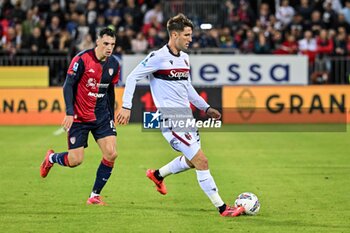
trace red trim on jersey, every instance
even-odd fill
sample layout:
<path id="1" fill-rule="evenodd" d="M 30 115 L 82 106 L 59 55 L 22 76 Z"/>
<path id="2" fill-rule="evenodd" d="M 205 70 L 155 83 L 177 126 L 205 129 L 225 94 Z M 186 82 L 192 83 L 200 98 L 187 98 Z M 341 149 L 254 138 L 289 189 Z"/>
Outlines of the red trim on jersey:
<path id="1" fill-rule="evenodd" d="M 190 146 L 190 144 L 186 141 L 173 131 L 172 130 L 172 135 L 185 144 L 185 145 Z"/>
<path id="2" fill-rule="evenodd" d="M 114 166 L 114 161 L 112 162 L 113 161 L 109 161 L 104 158 L 103 158 L 101 162 L 103 164 L 106 166 L 113 168 Z"/>

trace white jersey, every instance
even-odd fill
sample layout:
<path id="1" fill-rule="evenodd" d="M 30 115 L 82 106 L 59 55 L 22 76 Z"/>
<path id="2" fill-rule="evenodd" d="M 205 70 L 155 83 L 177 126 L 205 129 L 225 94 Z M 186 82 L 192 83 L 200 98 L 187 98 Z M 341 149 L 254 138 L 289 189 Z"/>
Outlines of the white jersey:
<path id="1" fill-rule="evenodd" d="M 189 55 L 181 51 L 179 55 L 172 54 L 167 44 L 160 49 L 151 53 L 139 64 L 135 68 L 127 77 L 125 89 L 123 97 L 123 107 L 126 108 L 131 109 L 132 105 L 132 99 L 137 81 L 142 79 L 148 77 L 150 81 L 150 86 L 153 99 L 155 104 L 158 109 L 167 108 L 184 108 L 189 109 L 190 105 L 190 102 L 195 105 L 199 109 L 204 111 L 210 106 L 198 94 L 191 84 Z"/>

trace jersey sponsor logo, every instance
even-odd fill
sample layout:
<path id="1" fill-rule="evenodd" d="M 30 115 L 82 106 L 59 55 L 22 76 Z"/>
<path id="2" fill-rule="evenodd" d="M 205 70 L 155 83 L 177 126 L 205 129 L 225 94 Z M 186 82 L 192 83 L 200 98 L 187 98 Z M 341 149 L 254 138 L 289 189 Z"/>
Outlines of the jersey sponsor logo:
<path id="1" fill-rule="evenodd" d="M 93 78 L 89 78 L 87 82 L 86 87 L 92 87 L 90 88 L 94 90 L 96 87 L 96 83 L 97 83 L 95 79 Z"/>
<path id="2" fill-rule="evenodd" d="M 89 92 L 88 95 L 89 96 L 97 98 L 102 98 L 106 95 L 102 93 L 97 93 Z"/>
<path id="3" fill-rule="evenodd" d="M 95 73 L 95 70 L 91 68 L 91 69 L 88 70 L 89 73 Z"/>
<path id="4" fill-rule="evenodd" d="M 109 68 L 108 71 L 109 75 L 112 76 L 114 72 L 114 69 L 113 68 Z"/>
<path id="5" fill-rule="evenodd" d="M 97 87 L 102 88 L 107 88 L 109 85 L 109 83 L 97 83 Z"/>
<path id="6" fill-rule="evenodd" d="M 75 62 L 72 69 L 74 72 L 77 72 L 79 65 L 79 63 L 77 62 Z"/>
<path id="7" fill-rule="evenodd" d="M 188 78 L 189 76 L 189 71 L 181 71 L 171 70 L 169 75 L 167 76 L 170 78 L 179 78 L 177 79 L 184 78 Z"/>

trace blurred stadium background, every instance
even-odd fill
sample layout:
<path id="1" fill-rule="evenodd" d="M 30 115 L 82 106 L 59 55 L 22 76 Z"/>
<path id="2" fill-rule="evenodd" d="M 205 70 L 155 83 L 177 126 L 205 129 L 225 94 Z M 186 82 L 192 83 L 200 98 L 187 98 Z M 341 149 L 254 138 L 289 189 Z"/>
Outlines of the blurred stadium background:
<path id="1" fill-rule="evenodd" d="M 114 55 L 120 59 L 122 66 L 122 77 L 116 89 L 116 111 L 120 107 L 125 78 L 134 66 L 144 58 L 147 53 L 167 43 L 166 19 L 180 12 L 186 14 L 194 23 L 193 41 L 189 50 L 193 84 L 201 96 L 214 106 L 222 110 L 225 127 L 231 124 L 248 126 L 241 128 L 227 128 L 232 134 L 208 134 L 213 140 L 203 139 L 207 149 L 212 155 L 218 179 L 225 180 L 227 173 L 233 173 L 231 183 L 222 181 L 224 198 L 232 197 L 231 184 L 235 192 L 252 191 L 262 198 L 262 212 L 260 217 L 241 220 L 240 224 L 223 222 L 209 217 L 202 220 L 202 215 L 211 216 L 211 206 L 204 206 L 200 213 L 196 212 L 199 207 L 189 200 L 183 207 L 180 196 L 173 195 L 169 205 L 153 196 L 155 206 L 149 203 L 150 195 L 130 194 L 118 185 L 120 180 L 136 179 L 135 183 L 143 181 L 144 169 L 151 164 L 157 166 L 170 159 L 162 154 L 169 149 L 164 143 L 152 141 L 149 136 L 141 140 L 140 128 L 133 125 L 118 129 L 119 150 L 125 160 L 121 161 L 120 171 L 106 192 L 112 196 L 121 191 L 122 208 L 116 212 L 108 208 L 107 213 L 120 215 L 121 232 L 148 232 L 153 225 L 146 215 L 159 219 L 159 232 L 217 232 L 217 226 L 224 231 L 248 232 L 347 232 L 350 205 L 347 197 L 349 190 L 348 130 L 350 102 L 350 1 L 346 0 L 225 0 L 60 0 L 0 0 L 0 143 L 4 158 L 14 158 L 14 162 L 7 159 L 1 166 L 1 193 L 4 215 L 0 214 L 0 225 L 5 227 L 4 232 L 43 232 L 40 223 L 52 232 L 89 232 L 105 229 L 113 231 L 117 226 L 98 216 L 105 211 L 80 208 L 86 196 L 74 197 L 65 193 L 60 200 L 62 187 L 69 192 L 83 194 L 85 190 L 74 190 L 72 186 L 80 186 L 80 179 L 87 187 L 94 174 L 98 158 L 74 177 L 73 172 L 61 183 L 40 183 L 38 167 L 48 146 L 65 148 L 65 135 L 53 136 L 63 118 L 65 110 L 61 87 L 70 61 L 77 52 L 94 47 L 97 31 L 106 26 L 116 29 L 117 43 Z M 135 92 L 132 122 L 141 122 L 143 109 L 155 109 L 147 81 L 142 81 Z M 137 204 L 142 206 L 136 212 L 139 228 L 132 228 L 133 215 L 125 215 L 123 208 L 130 208 L 128 198 L 134 197 Z M 68 222 L 72 219 L 79 223 L 89 221 L 92 216 L 103 224 L 78 228 Z M 19 179 L 17 184 L 7 177 L 20 167 L 26 176 Z M 185 217 L 170 211 L 160 217 L 157 211 L 165 206 L 167 212 L 174 205 Z M 291 124 L 292 128 L 256 128 L 260 124 L 276 125 Z M 237 131 L 261 132 L 272 130 L 280 134 L 236 134 Z M 142 171 L 130 175 L 123 165 L 136 166 Z M 55 229 L 54 221 L 67 225 L 66 231 Z M 284 131 L 320 132 L 318 134 L 289 134 Z M 179 220 L 188 224 L 197 223 L 197 229 L 178 224 Z M 41 201 L 30 198 L 33 187 Z M 187 192 L 182 183 L 173 183 L 180 190 Z M 33 162 L 26 161 L 27 153 L 33 153 Z M 195 198 L 206 201 L 195 188 Z M 311 207 L 306 213 L 302 212 L 307 201 Z M 99 154 L 97 147 L 90 143 L 92 152 Z M 335 209 L 331 209 L 335 200 L 342 203 Z M 118 205 L 121 201 L 111 198 L 112 205 Z M 215 158 L 218 143 L 222 153 Z M 51 222 L 45 222 L 45 215 L 52 217 Z M 138 153 L 144 165 L 134 158 Z M 226 167 L 237 162 L 241 167 Z M 62 170 L 53 175 L 68 175 Z M 153 156 L 161 163 L 152 164 Z M 204 114 L 194 110 L 198 118 Z M 126 147 L 132 142 L 139 146 Z M 24 224 L 15 228 L 13 223 Z M 296 180 L 284 177 L 285 173 Z M 162 137 L 151 134 L 158 140 Z M 285 194 L 285 203 L 280 194 Z M 149 151 L 149 144 L 155 150 Z M 254 173 L 250 178 L 248 170 Z M 133 189 L 140 188 L 134 184 Z"/>

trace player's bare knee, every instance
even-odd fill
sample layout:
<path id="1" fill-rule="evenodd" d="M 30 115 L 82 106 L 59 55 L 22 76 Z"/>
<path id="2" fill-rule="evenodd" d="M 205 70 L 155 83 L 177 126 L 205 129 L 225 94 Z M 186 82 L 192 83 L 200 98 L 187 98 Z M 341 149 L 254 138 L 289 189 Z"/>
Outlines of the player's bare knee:
<path id="1" fill-rule="evenodd" d="M 114 161 L 118 156 L 117 152 L 114 150 L 110 150 L 112 151 L 108 151 L 108 152 L 104 157 L 109 161 Z"/>
<path id="2" fill-rule="evenodd" d="M 185 157 L 185 160 L 187 164 L 190 168 L 194 168 L 195 166 L 194 167 L 193 163 L 190 163 L 192 162 Z"/>
<path id="3" fill-rule="evenodd" d="M 191 161 L 191 162 L 197 170 L 207 170 L 209 168 L 208 165 L 208 160 L 204 154 L 201 150 L 199 150 L 192 160 Z"/>
<path id="4" fill-rule="evenodd" d="M 82 159 L 75 159 L 71 161 L 69 161 L 69 167 L 75 167 L 81 165 L 83 161 Z"/>

